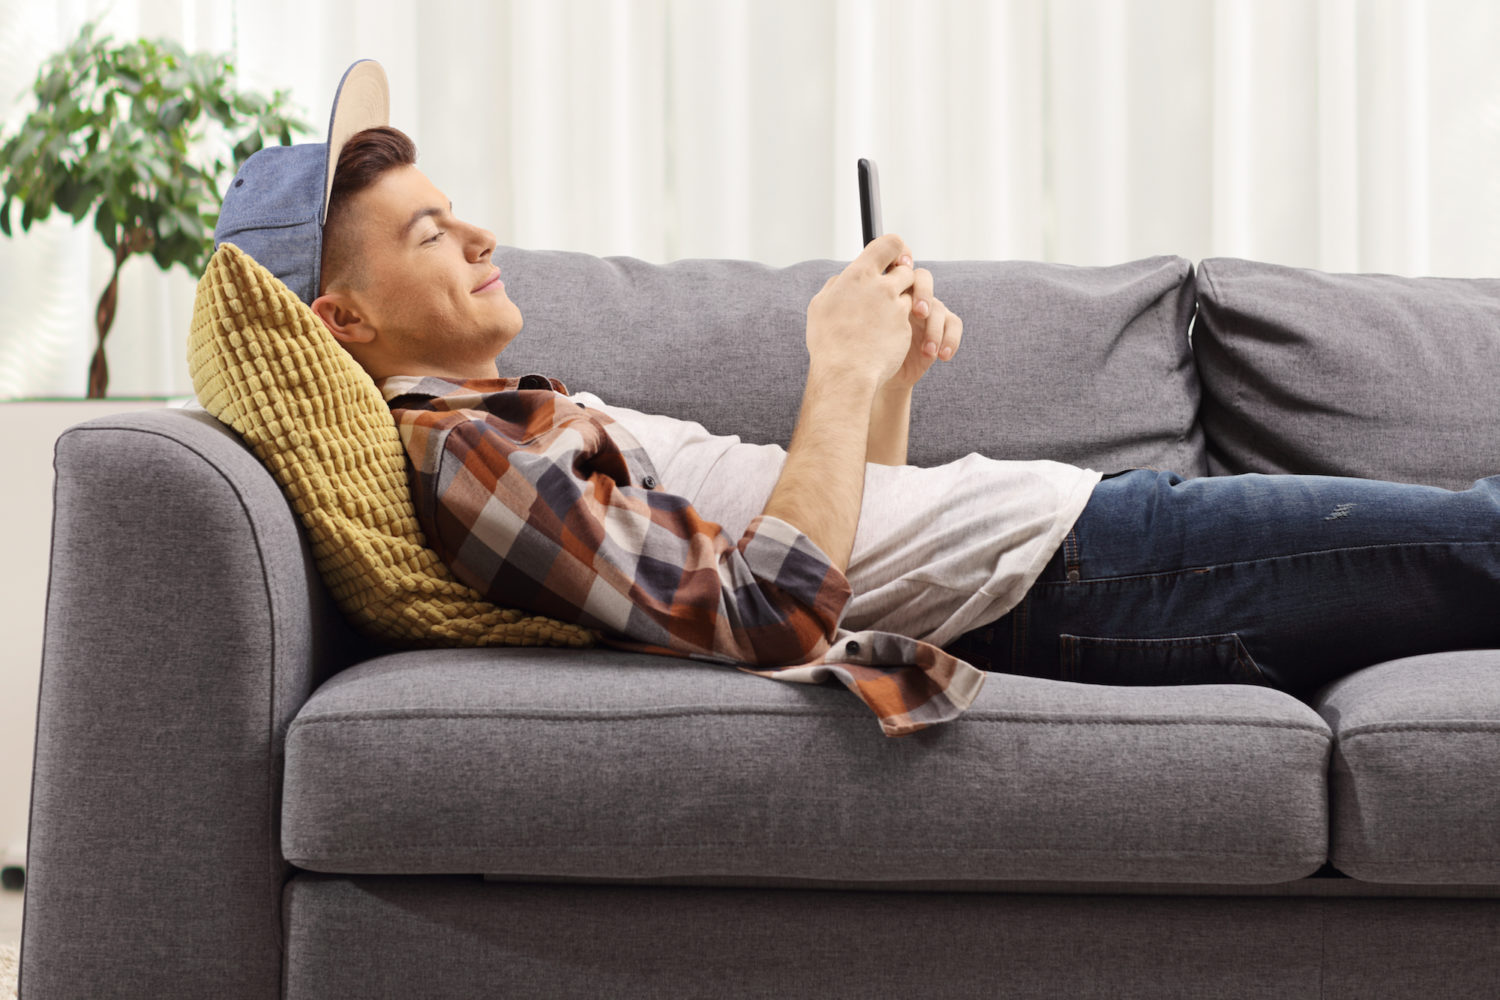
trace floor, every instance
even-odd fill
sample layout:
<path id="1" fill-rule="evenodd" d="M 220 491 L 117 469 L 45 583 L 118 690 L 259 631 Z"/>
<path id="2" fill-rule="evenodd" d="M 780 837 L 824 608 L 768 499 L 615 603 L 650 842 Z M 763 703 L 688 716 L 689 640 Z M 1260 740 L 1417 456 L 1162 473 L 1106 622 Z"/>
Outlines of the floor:
<path id="1" fill-rule="evenodd" d="M 14 944 L 19 942 L 21 937 L 22 911 L 24 892 L 19 890 L 0 890 L 0 944 Z"/>

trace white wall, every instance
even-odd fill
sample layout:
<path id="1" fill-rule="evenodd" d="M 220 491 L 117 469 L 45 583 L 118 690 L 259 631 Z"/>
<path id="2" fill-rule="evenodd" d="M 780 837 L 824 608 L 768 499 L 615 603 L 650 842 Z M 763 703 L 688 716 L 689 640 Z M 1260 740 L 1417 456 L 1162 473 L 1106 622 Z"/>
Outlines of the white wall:
<path id="1" fill-rule="evenodd" d="M 249 87 L 286 87 L 321 131 L 339 75 L 355 57 L 377 57 L 391 74 L 393 121 L 417 139 L 422 165 L 468 218 L 489 226 L 505 244 L 647 258 L 738 257 L 780 264 L 859 251 L 854 159 L 873 156 L 882 168 L 886 222 L 925 259 L 1013 257 L 1098 265 L 1159 253 L 1241 256 L 1327 270 L 1478 276 L 1500 274 L 1500 7 L 1488 0 L 493 0 L 479 4 L 428 0 L 0 0 L 0 121 L 17 122 L 39 57 L 65 42 L 89 13 L 108 10 L 105 25 L 119 35 L 168 35 L 195 49 L 232 52 Z M 81 394 L 89 348 L 90 311 L 109 267 L 92 231 L 63 224 L 20 242 L 0 239 L 0 395 Z M 127 263 L 111 358 L 116 392 L 171 395 L 190 392 L 183 353 L 194 276 Z"/>

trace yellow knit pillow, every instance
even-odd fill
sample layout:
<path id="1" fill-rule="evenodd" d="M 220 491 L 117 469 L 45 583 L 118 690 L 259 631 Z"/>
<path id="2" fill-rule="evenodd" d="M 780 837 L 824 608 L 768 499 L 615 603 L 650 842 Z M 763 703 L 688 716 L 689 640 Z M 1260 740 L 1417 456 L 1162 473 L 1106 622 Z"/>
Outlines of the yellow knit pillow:
<path id="1" fill-rule="evenodd" d="M 187 359 L 198 399 L 204 408 L 237 431 L 282 487 L 309 534 L 316 563 L 338 606 L 363 632 L 400 645 L 591 645 L 595 635 L 582 627 L 495 606 L 456 579 L 423 539 L 410 495 L 403 447 L 395 422 L 372 379 L 335 340 L 315 314 L 285 284 L 233 244 L 219 246 L 197 288 Z"/>

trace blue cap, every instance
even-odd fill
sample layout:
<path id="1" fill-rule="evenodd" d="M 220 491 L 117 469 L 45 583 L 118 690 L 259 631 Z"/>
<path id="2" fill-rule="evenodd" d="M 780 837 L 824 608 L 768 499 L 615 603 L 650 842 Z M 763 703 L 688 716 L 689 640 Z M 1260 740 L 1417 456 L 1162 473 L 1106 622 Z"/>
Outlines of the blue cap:
<path id="1" fill-rule="evenodd" d="M 318 295 L 323 229 L 327 213 L 327 202 L 340 152 L 348 139 L 361 130 L 389 124 L 389 94 L 386 74 L 377 61 L 361 59 L 346 69 L 334 98 L 327 142 L 269 146 L 257 151 L 242 165 L 224 197 L 214 233 L 215 248 L 226 242 L 233 243 L 280 279 L 307 304 Z"/>

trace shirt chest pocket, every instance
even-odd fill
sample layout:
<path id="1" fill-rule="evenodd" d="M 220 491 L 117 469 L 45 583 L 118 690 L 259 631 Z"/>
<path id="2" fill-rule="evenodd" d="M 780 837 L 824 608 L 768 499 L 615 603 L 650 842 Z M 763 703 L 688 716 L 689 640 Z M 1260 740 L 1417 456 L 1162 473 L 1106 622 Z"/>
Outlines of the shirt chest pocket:
<path id="1" fill-rule="evenodd" d="M 1231 683 L 1265 685 L 1269 684 L 1236 632 L 1215 635 L 1146 639 L 1099 638 L 1064 634 L 1059 637 L 1061 679 L 1089 683 L 1132 686 Z"/>

